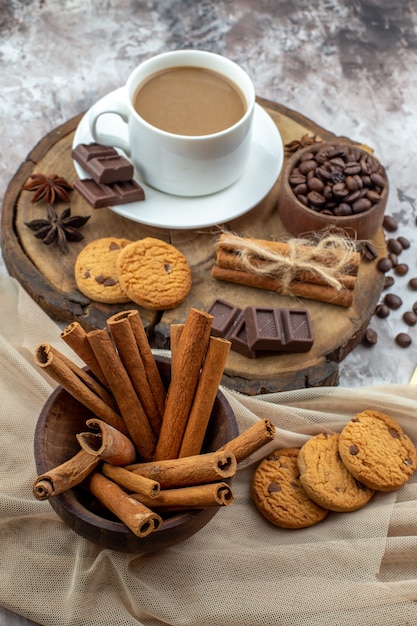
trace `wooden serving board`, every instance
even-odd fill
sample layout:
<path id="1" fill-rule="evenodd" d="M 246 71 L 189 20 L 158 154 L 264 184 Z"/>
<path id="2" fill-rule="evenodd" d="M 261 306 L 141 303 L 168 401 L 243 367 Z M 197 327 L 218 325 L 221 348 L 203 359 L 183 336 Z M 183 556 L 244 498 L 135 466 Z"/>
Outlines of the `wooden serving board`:
<path id="1" fill-rule="evenodd" d="M 168 230 L 148 226 L 127 220 L 108 209 L 93 210 L 74 190 L 71 196 L 71 215 L 92 215 L 81 231 L 85 237 L 82 242 L 69 242 L 70 251 L 64 257 L 54 245 L 45 246 L 24 223 L 45 215 L 44 203 L 31 204 L 32 194 L 21 189 L 31 173 L 38 172 L 63 176 L 71 183 L 77 178 L 71 157 L 71 148 L 75 130 L 82 116 L 79 115 L 51 132 L 36 145 L 10 182 L 3 202 L 1 235 L 3 255 L 9 273 L 17 279 L 33 298 L 54 320 L 66 323 L 77 320 L 88 330 L 105 326 L 107 318 L 119 310 L 138 308 L 154 348 L 169 348 L 171 324 L 184 322 L 190 307 L 206 310 L 214 299 L 220 297 L 240 307 L 257 306 L 299 307 L 308 310 L 311 316 L 314 341 L 313 348 L 306 354 L 279 354 L 250 359 L 232 351 L 227 362 L 223 384 L 249 395 L 308 387 L 338 384 L 338 364 L 360 342 L 380 296 L 384 277 L 376 268 L 376 263 L 362 261 L 355 289 L 353 305 L 347 308 L 218 281 L 210 277 L 214 259 L 214 245 L 220 228 L 206 228 L 195 230 Z M 106 305 L 90 301 L 77 290 L 73 273 L 76 256 L 85 244 L 95 239 L 110 235 L 135 239 L 151 236 L 170 242 L 184 253 L 192 270 L 193 285 L 189 296 L 178 308 L 163 312 L 152 312 L 130 303 L 126 305 Z M 253 210 L 221 227 L 243 236 L 279 240 L 290 236 L 281 223 L 276 206 L 279 179 L 268 194 Z M 307 134 L 316 135 L 327 141 L 335 140 L 336 136 L 301 115 L 279 104 L 258 98 L 258 102 L 278 125 L 284 145 Z M 383 231 L 377 233 L 374 243 L 381 257 L 386 253 Z M 60 211 L 69 204 L 59 203 L 56 210 Z"/>

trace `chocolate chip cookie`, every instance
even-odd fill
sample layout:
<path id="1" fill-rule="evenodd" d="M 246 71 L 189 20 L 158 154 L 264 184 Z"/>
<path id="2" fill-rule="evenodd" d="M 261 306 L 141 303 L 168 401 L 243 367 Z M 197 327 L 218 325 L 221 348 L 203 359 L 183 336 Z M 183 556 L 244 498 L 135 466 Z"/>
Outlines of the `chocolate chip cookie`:
<path id="1" fill-rule="evenodd" d="M 346 468 L 339 455 L 339 433 L 328 434 L 322 433 L 312 437 L 301 447 L 298 459 L 298 466 L 300 473 L 300 481 L 309 497 L 321 506 L 337 512 L 351 512 L 362 508 L 371 498 L 374 491 L 357 480 Z"/>
<path id="2" fill-rule="evenodd" d="M 417 467 L 417 456 L 414 444 L 396 420 L 384 413 L 372 410 L 365 410 L 352 418 L 342 430 L 338 446 L 341 459 L 348 470 L 360 481 L 371 489 L 387 492 L 393 491 L 401 487 L 411 476 Z"/>
<path id="3" fill-rule="evenodd" d="M 300 482 L 297 461 L 299 449 L 295 448 L 278 449 L 260 463 L 253 474 L 251 490 L 253 500 L 260 513 L 270 522 L 279 528 L 298 529 L 309 527 L 323 520 L 327 515 L 329 511 L 313 502 L 307 495 Z"/>

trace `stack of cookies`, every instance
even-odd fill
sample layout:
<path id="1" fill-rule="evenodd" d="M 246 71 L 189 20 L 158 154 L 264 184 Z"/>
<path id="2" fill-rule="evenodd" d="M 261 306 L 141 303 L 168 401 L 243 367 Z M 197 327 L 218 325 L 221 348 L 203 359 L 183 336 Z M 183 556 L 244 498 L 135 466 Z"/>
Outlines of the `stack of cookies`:
<path id="1" fill-rule="evenodd" d="M 185 256 L 176 248 L 167 242 L 151 237 L 133 241 L 124 238 L 106 237 L 89 242 L 79 254 L 75 264 L 75 279 L 78 289 L 87 297 L 95 301 L 111 304 L 120 304 L 132 301 L 139 305 L 152 310 L 172 309 L 180 304 L 187 296 L 191 287 L 191 272 Z"/>
<path id="2" fill-rule="evenodd" d="M 360 509 L 370 501 L 375 491 L 390 492 L 397 490 L 409 480 L 417 466 L 417 455 L 415 445 L 396 420 L 379 411 L 365 410 L 349 421 L 340 433 L 323 433 L 313 436 L 300 448 L 278 449 L 262 461 L 254 472 L 252 483 L 252 497 L 259 512 L 275 526 L 294 529 L 309 527 L 323 520 L 331 512 L 351 512 Z"/>

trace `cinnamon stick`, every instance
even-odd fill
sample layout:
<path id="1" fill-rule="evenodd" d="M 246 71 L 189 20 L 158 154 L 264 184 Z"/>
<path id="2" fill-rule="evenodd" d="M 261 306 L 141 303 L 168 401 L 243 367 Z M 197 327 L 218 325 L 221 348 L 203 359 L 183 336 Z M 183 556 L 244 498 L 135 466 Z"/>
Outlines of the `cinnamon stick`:
<path id="1" fill-rule="evenodd" d="M 134 462 L 136 458 L 136 450 L 131 440 L 119 431 L 107 424 L 103 421 L 96 418 L 88 419 L 86 424 L 96 432 L 89 431 L 75 434 L 82 449 L 97 457 L 114 465 L 125 465 Z"/>
<path id="2" fill-rule="evenodd" d="M 256 422 L 250 427 L 236 437 L 225 444 L 218 450 L 229 452 L 235 456 L 237 463 L 239 463 L 247 458 L 252 454 L 271 441 L 273 441 L 275 436 L 275 426 L 269 419 L 263 419 Z"/>
<path id="3" fill-rule="evenodd" d="M 173 489 L 161 490 L 158 496 L 154 499 L 144 496 L 141 494 L 132 493 L 131 497 L 156 510 L 161 511 L 171 511 L 189 509 L 197 509 L 214 506 L 228 506 L 232 504 L 234 500 L 234 496 L 231 487 L 225 482 L 197 485 Z"/>
<path id="4" fill-rule="evenodd" d="M 122 362 L 131 381 L 138 397 L 149 420 L 151 426 L 157 438 L 161 429 L 162 417 L 148 381 L 147 374 L 129 319 L 126 315 L 118 314 L 107 319 L 107 324 Z"/>
<path id="5" fill-rule="evenodd" d="M 170 339 L 171 361 L 171 378 L 175 368 L 175 363 L 176 357 L 180 343 L 181 335 L 185 324 L 171 324 L 170 329 Z"/>
<path id="6" fill-rule="evenodd" d="M 199 378 L 195 395 L 181 444 L 179 457 L 195 455 L 200 453 L 215 400 L 223 374 L 224 369 L 231 346 L 231 342 L 225 339 L 218 337 L 210 337 L 207 351 Z"/>
<path id="7" fill-rule="evenodd" d="M 86 480 L 84 484 L 89 491 L 138 537 L 144 537 L 148 535 L 159 528 L 162 523 L 162 518 L 156 513 L 124 492 L 119 486 L 95 470 Z"/>
<path id="8" fill-rule="evenodd" d="M 146 415 L 129 377 L 118 354 L 107 329 L 89 331 L 88 336 L 89 342 L 100 365 L 105 372 L 108 383 L 118 405 L 130 437 L 141 458 L 146 461 L 152 459 L 156 443 L 156 439 Z"/>
<path id="9" fill-rule="evenodd" d="M 108 463 L 103 463 L 100 469 L 103 475 L 104 475 L 122 487 L 126 490 L 140 494 L 149 498 L 150 500 L 158 496 L 160 492 L 160 483 L 150 478 L 135 474 L 122 467 L 116 467 Z"/>
<path id="10" fill-rule="evenodd" d="M 221 268 L 234 270 L 247 271 L 239 255 L 231 251 L 219 248 L 216 255 L 216 263 Z M 319 285 L 326 285 L 328 284 L 324 278 L 314 271 L 297 271 L 294 276 L 294 279 L 303 283 L 311 283 Z M 354 289 L 356 284 L 356 276 L 349 274 L 338 274 L 337 279 L 342 286 L 347 289 Z M 255 269 L 256 267 L 260 268 L 268 263 L 265 259 L 258 258 L 250 260 Z"/>
<path id="11" fill-rule="evenodd" d="M 174 459 L 169 459 L 145 463 L 140 463 L 128 465 L 124 469 L 158 481 L 162 489 L 208 483 L 221 480 L 235 475 L 237 468 L 237 463 L 234 454 L 226 450 L 219 450 L 219 451 Z"/>
<path id="12" fill-rule="evenodd" d="M 246 238 L 228 234 L 229 233 L 221 233 L 218 244 L 218 249 L 222 249 L 231 251 L 235 251 L 239 250 L 242 241 L 246 241 L 253 242 L 254 244 L 282 255 L 290 255 L 290 246 L 288 242 L 267 240 L 254 238 Z M 319 252 L 315 246 L 304 245 L 304 249 L 310 254 L 312 261 L 318 261 L 324 264 L 333 265 L 335 259 L 339 253 L 337 249 L 332 248 L 331 246 L 325 249 L 321 248 Z M 356 251 L 351 251 L 347 256 L 347 262 L 344 271 L 347 274 L 356 275 L 359 269 L 361 261 L 361 257 L 360 253 Z"/>
<path id="13" fill-rule="evenodd" d="M 176 458 L 179 453 L 183 435 L 191 408 L 210 334 L 213 316 L 205 312 L 192 308 L 189 312 L 181 334 L 181 339 L 175 359 L 175 365 L 167 395 L 161 430 L 155 453 L 155 460 Z"/>
<path id="14" fill-rule="evenodd" d="M 164 386 L 150 346 L 139 312 L 135 309 L 118 313 L 110 318 L 110 322 L 126 317 L 130 324 L 140 353 L 145 369 L 149 384 L 160 414 L 162 416 L 164 411 L 166 391 Z"/>
<path id="15" fill-rule="evenodd" d="M 79 322 L 75 321 L 68 325 L 61 333 L 61 337 L 64 341 L 83 361 L 97 378 L 100 381 L 106 386 L 108 385 L 104 374 L 92 350 L 87 337 L 87 332 L 82 327 Z"/>
<path id="16" fill-rule="evenodd" d="M 67 358 L 58 351 L 52 348 L 50 344 L 44 343 L 37 347 L 34 357 L 35 364 L 46 371 L 48 375 L 99 418 L 111 425 L 122 433 L 127 434 L 127 430 L 122 418 L 103 398 L 104 389 L 95 387 L 95 383 L 81 368 L 77 368 L 74 364 L 70 365 Z M 113 398 L 110 404 L 114 404 Z"/>
<path id="17" fill-rule="evenodd" d="M 58 466 L 49 470 L 49 471 L 38 476 L 35 481 L 33 487 L 33 492 L 36 499 L 41 500 L 45 500 L 64 492 L 81 483 L 97 466 L 101 460 L 82 449 L 72 457 Z"/>
<path id="18" fill-rule="evenodd" d="M 297 281 L 291 281 L 288 287 L 288 291 L 293 295 L 341 306 L 350 307 L 353 301 L 353 290 L 344 288 L 338 290 L 329 286 Z M 253 274 L 243 271 L 228 269 L 224 269 L 214 265 L 212 269 L 212 276 L 216 279 L 256 288 L 272 291 L 279 292 L 283 289 L 283 283 L 280 279 L 273 277 Z"/>

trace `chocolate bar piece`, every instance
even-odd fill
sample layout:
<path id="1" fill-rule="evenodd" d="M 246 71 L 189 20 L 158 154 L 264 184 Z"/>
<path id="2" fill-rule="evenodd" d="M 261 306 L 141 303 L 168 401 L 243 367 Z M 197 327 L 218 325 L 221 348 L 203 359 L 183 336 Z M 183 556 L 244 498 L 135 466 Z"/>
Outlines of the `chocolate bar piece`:
<path id="1" fill-rule="evenodd" d="M 308 310 L 300 309 L 281 309 L 280 312 L 282 323 L 283 345 L 282 349 L 289 352 L 306 352 L 310 350 L 313 344 L 313 339 L 311 327 L 311 322 Z"/>
<path id="2" fill-rule="evenodd" d="M 111 184 L 117 182 L 129 181 L 133 178 L 134 172 L 133 165 L 124 157 L 120 155 L 113 147 L 105 146 L 95 143 L 89 144 L 79 144 L 73 149 L 71 154 L 73 159 L 91 176 L 96 183 L 103 184 Z"/>
<path id="3" fill-rule="evenodd" d="M 142 201 L 146 198 L 143 188 L 137 183 L 133 179 L 128 181 L 119 182 L 111 184 L 98 184 L 92 179 L 79 179 L 73 182 L 74 187 L 87 202 L 94 208 L 100 208 L 110 206 L 126 204 L 132 202 Z"/>
<path id="4" fill-rule="evenodd" d="M 257 354 L 253 349 L 252 351 L 248 344 L 246 324 L 245 318 L 243 314 L 236 320 L 236 321 L 228 335 L 227 334 L 227 338 L 231 343 L 231 348 L 232 350 L 241 354 L 246 357 L 251 358 L 256 358 Z"/>
<path id="5" fill-rule="evenodd" d="M 228 333 L 241 312 L 240 308 L 235 306 L 220 298 L 213 301 L 207 311 L 207 312 L 213 316 L 211 331 L 211 335 L 219 337 L 226 337 L 227 333 Z"/>
<path id="6" fill-rule="evenodd" d="M 250 350 L 254 351 L 259 350 L 279 351 L 282 347 L 282 341 L 281 322 L 278 309 L 273 307 L 252 307 L 245 308 L 244 313 L 246 328 L 247 339 Z"/>

